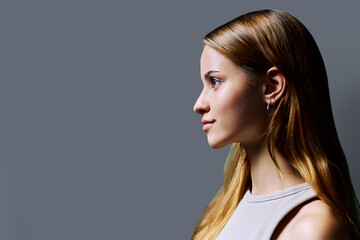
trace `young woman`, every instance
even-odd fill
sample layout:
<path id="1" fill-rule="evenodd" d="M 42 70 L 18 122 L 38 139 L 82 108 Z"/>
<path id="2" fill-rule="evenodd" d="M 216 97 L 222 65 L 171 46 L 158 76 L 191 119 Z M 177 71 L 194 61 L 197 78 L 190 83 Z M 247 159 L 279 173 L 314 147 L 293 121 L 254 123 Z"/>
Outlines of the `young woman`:
<path id="1" fill-rule="evenodd" d="M 203 129 L 206 133 L 209 145 L 214 148 L 220 148 L 232 143 L 224 168 L 224 183 L 214 198 L 204 211 L 193 233 L 192 240 L 277 239 L 360 239 L 359 206 L 351 180 L 347 163 L 337 135 L 331 107 L 326 70 L 319 50 L 312 36 L 303 24 L 290 14 L 276 10 L 262 10 L 245 14 L 230 21 L 210 32 L 203 39 L 204 47 L 200 61 L 202 79 L 204 87 L 194 106 L 194 111 L 202 115 Z"/>

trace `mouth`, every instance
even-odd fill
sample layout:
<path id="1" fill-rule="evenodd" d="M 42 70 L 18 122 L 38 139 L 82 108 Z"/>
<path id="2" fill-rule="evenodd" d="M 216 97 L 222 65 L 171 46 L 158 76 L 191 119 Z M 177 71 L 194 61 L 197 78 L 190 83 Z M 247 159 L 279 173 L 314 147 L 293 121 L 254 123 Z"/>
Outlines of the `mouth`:
<path id="1" fill-rule="evenodd" d="M 215 121 L 216 120 L 209 122 L 205 122 L 203 126 L 203 131 L 207 131 L 213 124 Z"/>

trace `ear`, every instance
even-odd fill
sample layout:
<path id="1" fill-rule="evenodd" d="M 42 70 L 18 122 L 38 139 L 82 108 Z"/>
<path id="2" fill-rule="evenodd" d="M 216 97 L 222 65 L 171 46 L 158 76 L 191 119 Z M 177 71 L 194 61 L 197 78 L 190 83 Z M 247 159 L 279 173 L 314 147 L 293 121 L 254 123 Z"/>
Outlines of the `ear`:
<path id="1" fill-rule="evenodd" d="M 263 88 L 264 92 L 264 99 L 266 103 L 269 103 L 273 104 L 275 103 L 281 98 L 285 91 L 286 87 L 286 80 L 283 74 L 276 66 L 272 67 L 267 71 L 265 79 Z M 275 102 L 270 102 L 273 101 Z"/>

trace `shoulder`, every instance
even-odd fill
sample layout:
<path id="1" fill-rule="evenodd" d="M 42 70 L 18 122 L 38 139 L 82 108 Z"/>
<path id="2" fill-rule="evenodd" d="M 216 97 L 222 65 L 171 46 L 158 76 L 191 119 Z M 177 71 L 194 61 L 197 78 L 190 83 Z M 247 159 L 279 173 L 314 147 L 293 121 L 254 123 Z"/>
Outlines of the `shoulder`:
<path id="1" fill-rule="evenodd" d="M 296 222 L 293 226 L 291 235 L 296 237 L 297 240 L 308 240 L 326 239 L 330 240 L 334 239 L 341 239 L 346 240 L 350 238 L 346 224 L 341 217 L 337 215 L 335 211 L 328 205 L 320 199 L 316 199 L 303 206 L 297 215 Z"/>

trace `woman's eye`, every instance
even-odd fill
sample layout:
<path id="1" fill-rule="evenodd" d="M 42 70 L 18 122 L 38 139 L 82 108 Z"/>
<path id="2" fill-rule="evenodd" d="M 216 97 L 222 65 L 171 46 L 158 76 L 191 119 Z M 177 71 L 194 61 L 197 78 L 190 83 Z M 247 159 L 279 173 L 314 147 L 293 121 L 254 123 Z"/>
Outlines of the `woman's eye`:
<path id="1" fill-rule="evenodd" d="M 212 77 L 209 78 L 211 83 L 213 89 L 216 85 L 217 86 L 220 85 L 221 81 L 219 79 Z"/>

